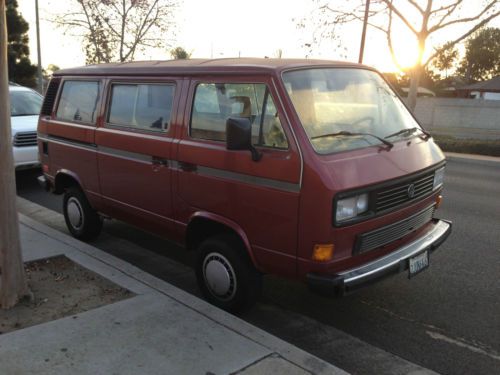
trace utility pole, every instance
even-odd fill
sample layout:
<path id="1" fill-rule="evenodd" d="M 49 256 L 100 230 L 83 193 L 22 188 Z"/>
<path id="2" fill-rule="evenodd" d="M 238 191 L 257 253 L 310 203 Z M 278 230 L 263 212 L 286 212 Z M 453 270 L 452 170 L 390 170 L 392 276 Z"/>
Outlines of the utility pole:
<path id="1" fill-rule="evenodd" d="M 42 64 L 41 57 L 40 36 L 39 15 L 38 0 L 35 0 L 36 14 L 36 24 L 37 46 L 38 67 L 37 71 L 38 79 L 38 89 L 39 93 L 43 95 L 43 85 Z"/>
<path id="2" fill-rule="evenodd" d="M 369 14 L 370 0 L 366 0 L 365 10 L 363 26 L 362 33 L 360 48 L 359 57 L 358 62 L 361 63 L 363 62 L 364 49 L 365 45 L 366 34 L 368 21 Z"/>
<path id="3" fill-rule="evenodd" d="M 10 117 L 10 100 L 8 82 L 7 53 L 7 33 L 5 11 L 5 0 L 0 0 L 0 268 L 1 272 L 0 279 L 0 307 L 5 309 L 13 307 L 23 297 L 28 295 L 28 291 L 22 258 L 19 231 L 19 226 L 16 202 L 16 195 L 15 178 Z"/>

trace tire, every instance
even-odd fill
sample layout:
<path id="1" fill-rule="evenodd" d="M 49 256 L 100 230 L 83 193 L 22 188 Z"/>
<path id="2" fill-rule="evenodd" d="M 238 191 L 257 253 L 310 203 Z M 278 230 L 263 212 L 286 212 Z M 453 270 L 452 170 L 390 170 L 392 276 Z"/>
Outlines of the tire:
<path id="1" fill-rule="evenodd" d="M 100 233 L 102 228 L 103 222 L 102 218 L 98 214 L 90 205 L 82 190 L 78 187 L 70 187 L 65 192 L 63 200 L 63 211 L 66 224 L 71 234 L 76 238 L 83 241 L 89 241 L 97 237 Z"/>
<path id="2" fill-rule="evenodd" d="M 231 313 L 238 313 L 250 309 L 256 302 L 260 296 L 262 288 L 262 276 L 254 267 L 239 238 L 233 235 L 219 235 L 207 239 L 198 247 L 196 265 L 196 275 L 199 288 L 206 299 L 212 304 Z"/>

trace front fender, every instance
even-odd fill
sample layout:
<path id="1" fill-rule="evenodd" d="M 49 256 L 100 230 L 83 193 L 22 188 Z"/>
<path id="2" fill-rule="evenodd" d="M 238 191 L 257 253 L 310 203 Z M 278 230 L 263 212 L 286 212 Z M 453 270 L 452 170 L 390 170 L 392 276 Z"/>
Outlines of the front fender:
<path id="1" fill-rule="evenodd" d="M 235 222 L 224 217 L 210 212 L 202 211 L 197 211 L 189 218 L 188 225 L 196 219 L 203 219 L 215 222 L 229 228 L 233 231 L 240 237 L 251 260 L 253 264 L 257 270 L 261 271 L 252 249 L 250 242 L 244 230 Z"/>

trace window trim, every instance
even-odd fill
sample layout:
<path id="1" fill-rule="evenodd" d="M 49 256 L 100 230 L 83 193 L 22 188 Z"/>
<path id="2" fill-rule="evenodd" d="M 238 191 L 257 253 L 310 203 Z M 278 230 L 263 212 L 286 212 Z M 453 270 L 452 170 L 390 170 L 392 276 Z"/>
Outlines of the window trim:
<path id="1" fill-rule="evenodd" d="M 55 109 L 53 109 L 54 115 L 53 120 L 61 122 L 64 122 L 93 127 L 97 127 L 99 117 L 101 112 L 100 105 L 102 101 L 104 85 L 103 80 L 95 77 L 90 78 L 72 77 L 64 77 L 60 82 L 57 96 Z M 94 122 L 65 119 L 57 116 L 60 104 L 61 99 L 66 82 L 93 82 L 98 84 L 98 94 L 96 100 Z"/>
<path id="2" fill-rule="evenodd" d="M 115 129 L 137 133 L 142 133 L 159 135 L 160 134 L 167 134 L 172 128 L 171 124 L 175 108 L 177 89 L 177 82 L 173 80 L 160 81 L 156 80 L 139 80 L 135 79 L 131 80 L 121 79 L 110 79 L 107 84 L 106 93 L 105 110 L 103 114 L 103 126 L 106 128 Z M 167 127 L 164 129 L 150 129 L 122 124 L 115 124 L 108 121 L 110 115 L 112 94 L 113 85 L 154 85 L 173 86 L 174 89 L 172 99 L 172 107 L 170 112 L 170 116 Z"/>
<path id="3" fill-rule="evenodd" d="M 278 103 L 275 98 L 276 97 L 273 93 L 271 86 L 268 82 L 251 80 L 246 81 L 236 80 L 234 81 L 230 79 L 223 82 L 219 79 L 211 80 L 210 79 L 206 80 L 201 79 L 192 81 L 194 85 L 192 94 L 188 125 L 187 130 L 187 134 L 190 139 L 197 141 L 213 142 L 216 144 L 225 144 L 225 141 L 197 137 L 193 137 L 191 133 L 192 127 L 192 123 L 197 89 L 200 84 L 211 84 L 215 85 L 220 84 L 260 84 L 264 85 L 270 96 L 273 101 L 275 107 L 277 107 L 278 113 L 278 117 L 283 133 L 287 142 L 287 148 L 281 148 L 264 145 L 253 144 L 254 148 L 283 152 L 287 152 L 291 150 L 290 141 L 286 133 L 280 113 L 281 112 L 276 103 Z"/>

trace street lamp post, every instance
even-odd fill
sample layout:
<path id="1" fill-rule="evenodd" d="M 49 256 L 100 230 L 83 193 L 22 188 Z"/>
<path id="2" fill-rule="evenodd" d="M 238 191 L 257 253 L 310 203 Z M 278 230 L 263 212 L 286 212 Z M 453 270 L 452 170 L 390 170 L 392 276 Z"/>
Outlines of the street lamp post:
<path id="1" fill-rule="evenodd" d="M 43 84 L 42 67 L 41 56 L 40 37 L 39 16 L 38 4 L 38 0 L 35 0 L 36 14 L 36 25 L 37 45 L 37 49 L 38 67 L 37 71 L 38 81 L 38 90 L 42 95 L 43 93 Z"/>
<path id="2" fill-rule="evenodd" d="M 358 62 L 362 64 L 363 60 L 365 41 L 367 28 L 368 18 L 369 14 L 370 0 L 366 0 L 365 10 L 362 34 L 360 47 L 359 58 Z"/>

